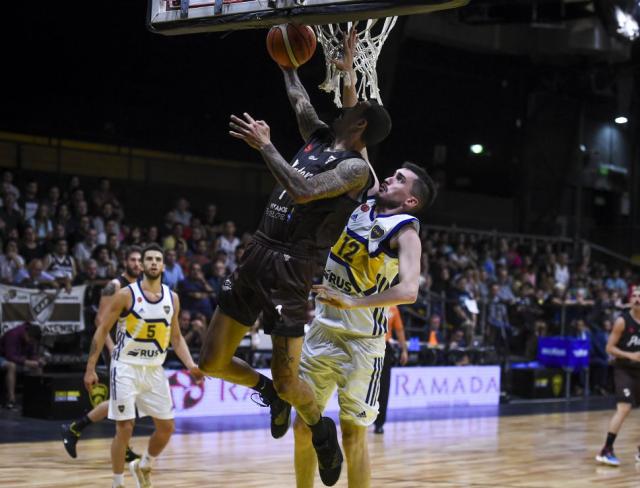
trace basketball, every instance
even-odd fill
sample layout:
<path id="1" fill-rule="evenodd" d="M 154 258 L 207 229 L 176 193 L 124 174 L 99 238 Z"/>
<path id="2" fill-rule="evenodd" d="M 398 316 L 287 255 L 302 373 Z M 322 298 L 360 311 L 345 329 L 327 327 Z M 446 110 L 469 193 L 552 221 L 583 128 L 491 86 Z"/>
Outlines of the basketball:
<path id="1" fill-rule="evenodd" d="M 316 47 L 316 37 L 312 28 L 306 25 L 286 24 L 271 27 L 268 33 L 267 38 L 267 49 L 272 59 L 282 67 L 291 68 L 296 68 L 307 62 L 314 54 Z"/>

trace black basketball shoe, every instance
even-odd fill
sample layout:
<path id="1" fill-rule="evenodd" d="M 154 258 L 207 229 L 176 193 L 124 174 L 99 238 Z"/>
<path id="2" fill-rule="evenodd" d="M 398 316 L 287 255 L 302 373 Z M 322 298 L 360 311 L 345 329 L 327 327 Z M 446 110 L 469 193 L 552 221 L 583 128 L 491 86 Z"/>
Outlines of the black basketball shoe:
<path id="1" fill-rule="evenodd" d="M 80 437 L 80 433 L 74 431 L 70 424 L 63 424 L 61 427 L 61 433 L 64 447 L 68 454 L 73 458 L 77 458 L 76 445 Z"/>
<path id="2" fill-rule="evenodd" d="M 136 459 L 140 459 L 141 455 L 138 454 L 133 451 L 130 447 L 131 446 L 127 446 L 125 455 L 125 459 L 126 463 L 129 463 Z"/>
<path id="3" fill-rule="evenodd" d="M 327 417 L 322 417 L 321 420 L 325 424 L 328 434 L 327 439 L 319 445 L 314 442 L 314 448 L 317 454 L 319 471 L 320 477 L 323 483 L 327 486 L 333 486 L 339 479 L 341 473 L 341 469 L 343 461 L 343 457 L 338 440 L 336 426 L 333 420 Z"/>
<path id="4" fill-rule="evenodd" d="M 270 408 L 271 422 L 271 433 L 273 438 L 277 439 L 283 437 L 289 429 L 291 422 L 291 405 L 277 396 L 273 401 L 268 399 L 259 393 L 253 393 L 251 399 L 260 406 Z"/>

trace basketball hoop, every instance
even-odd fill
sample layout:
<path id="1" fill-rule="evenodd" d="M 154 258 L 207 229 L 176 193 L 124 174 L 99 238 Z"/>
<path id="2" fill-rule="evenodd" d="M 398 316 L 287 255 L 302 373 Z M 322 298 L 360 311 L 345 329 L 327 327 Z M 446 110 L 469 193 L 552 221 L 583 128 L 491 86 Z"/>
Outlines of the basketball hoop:
<path id="1" fill-rule="evenodd" d="M 397 17 L 389 17 L 381 19 L 372 19 L 366 20 L 366 27 L 358 30 L 358 40 L 354 54 L 354 68 L 358 76 L 356 87 L 358 99 L 374 99 L 382 104 L 378 83 L 376 67 L 378 58 L 384 43 L 397 21 Z M 353 22 L 338 24 L 315 25 L 317 40 L 322 46 L 326 65 L 326 78 L 319 88 L 329 93 L 334 92 L 334 102 L 338 107 L 342 107 L 341 98 L 341 78 L 346 76 L 345 82 L 351 83 L 348 73 L 343 72 L 336 68 L 330 61 L 341 57 L 343 49 L 343 37 L 347 36 L 354 24 Z"/>

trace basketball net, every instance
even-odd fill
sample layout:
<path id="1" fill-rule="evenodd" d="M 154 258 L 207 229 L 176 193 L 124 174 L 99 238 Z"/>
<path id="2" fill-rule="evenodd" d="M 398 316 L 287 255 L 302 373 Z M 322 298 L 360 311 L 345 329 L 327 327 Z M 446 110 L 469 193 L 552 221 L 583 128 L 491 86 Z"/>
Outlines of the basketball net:
<path id="1" fill-rule="evenodd" d="M 356 87 L 358 99 L 374 99 L 382 103 L 378 83 L 376 67 L 378 58 L 383 45 L 396 22 L 397 17 L 390 17 L 382 19 L 370 19 L 366 21 L 366 27 L 362 29 L 358 26 L 358 40 L 354 54 L 354 68 L 358 76 Z M 342 107 L 341 96 L 341 78 L 345 77 L 345 83 L 351 83 L 348 73 L 340 71 L 329 60 L 341 58 L 343 49 L 343 38 L 348 35 L 354 23 L 350 22 L 344 24 L 331 24 L 315 26 L 317 40 L 322 45 L 326 66 L 326 78 L 319 88 L 329 93 L 334 92 L 334 102 L 338 107 Z"/>

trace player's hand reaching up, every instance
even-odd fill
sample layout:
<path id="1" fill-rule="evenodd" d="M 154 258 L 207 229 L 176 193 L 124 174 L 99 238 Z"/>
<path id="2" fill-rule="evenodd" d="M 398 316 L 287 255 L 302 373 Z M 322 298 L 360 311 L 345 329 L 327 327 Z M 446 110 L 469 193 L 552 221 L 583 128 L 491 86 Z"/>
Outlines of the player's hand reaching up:
<path id="1" fill-rule="evenodd" d="M 352 297 L 325 285 L 314 285 L 311 290 L 317 294 L 316 299 L 322 303 L 341 309 L 348 309 L 354 307 L 354 302 Z"/>
<path id="2" fill-rule="evenodd" d="M 356 30 L 354 25 L 350 30 L 348 35 L 344 36 L 343 43 L 343 50 L 342 57 L 330 60 L 331 63 L 336 66 L 336 68 L 342 71 L 351 71 L 353 67 L 354 54 L 358 39 Z"/>
<path id="3" fill-rule="evenodd" d="M 231 129 L 229 133 L 232 137 L 243 140 L 250 146 L 255 149 L 260 150 L 265 146 L 270 144 L 270 127 L 262 120 L 255 121 L 248 113 L 243 113 L 243 119 L 232 114 L 229 125 Z"/>

